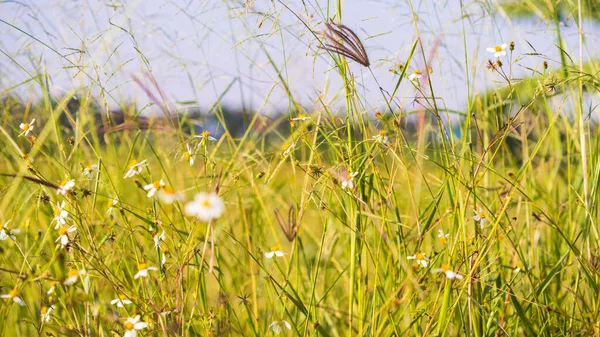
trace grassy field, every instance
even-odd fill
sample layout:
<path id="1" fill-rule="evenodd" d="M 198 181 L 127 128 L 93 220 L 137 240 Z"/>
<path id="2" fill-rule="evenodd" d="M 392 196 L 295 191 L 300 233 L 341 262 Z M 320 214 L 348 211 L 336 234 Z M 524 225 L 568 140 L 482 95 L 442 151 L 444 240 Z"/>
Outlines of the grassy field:
<path id="1" fill-rule="evenodd" d="M 393 69 L 397 88 L 380 89 L 384 105 L 377 108 L 363 98 L 357 73 L 372 74 L 369 50 L 361 47 L 365 36 L 341 26 L 342 4 L 331 7 L 330 24 L 322 17 L 314 51 L 332 60 L 330 76 L 342 80 L 343 108 L 320 100 L 317 108 L 305 109 L 290 95 L 291 113 L 271 117 L 252 113 L 243 132 L 233 135 L 219 104 L 205 114 L 195 117 L 175 112 L 159 98 L 155 103 L 156 117 L 143 117 L 133 105 L 118 122 L 101 102 L 107 97 L 93 97 L 87 87 L 55 98 L 43 76 L 31 76 L 43 95 L 39 100 L 16 99 L 6 88 L 0 108 L 0 255 L 0 336 L 353 336 L 600 336 L 600 239 L 599 230 L 600 142 L 593 103 L 598 101 L 600 82 L 598 60 L 584 60 L 584 32 L 574 55 L 565 53 L 557 60 L 521 51 L 508 40 L 489 45 L 487 71 L 494 80 L 492 90 L 475 92 L 469 83 L 465 111 L 450 111 L 439 105 L 438 90 L 428 80 L 432 77 L 421 38 L 412 42 L 409 56 Z M 558 9 L 546 1 L 530 1 L 526 9 L 559 28 Z M 589 1 L 562 1 L 560 10 L 568 10 L 576 27 L 595 7 Z M 526 79 L 511 76 L 525 56 L 534 57 L 537 65 Z M 415 103 L 400 108 L 395 94 L 407 85 L 416 88 Z M 219 121 L 219 133 L 201 132 L 208 119 Z M 562 45 L 560 28 L 556 29 L 557 46 Z M 417 58 L 424 69 L 413 66 Z"/>

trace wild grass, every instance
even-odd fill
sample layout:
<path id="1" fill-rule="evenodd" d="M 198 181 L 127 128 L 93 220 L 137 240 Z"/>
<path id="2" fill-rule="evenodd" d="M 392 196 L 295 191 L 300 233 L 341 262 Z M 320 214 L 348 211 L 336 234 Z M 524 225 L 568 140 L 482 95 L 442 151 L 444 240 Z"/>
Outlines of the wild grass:
<path id="1" fill-rule="evenodd" d="M 563 51 L 558 61 L 539 53 L 523 52 L 508 41 L 502 57 L 490 53 L 487 72 L 494 81 L 492 90 L 477 90 L 468 63 L 461 68 L 468 83 L 465 111 L 449 111 L 440 99 L 442 89 L 432 85 L 435 63 L 420 37 L 418 16 L 410 1 L 417 38 L 395 72 L 396 86 L 376 89 L 385 103 L 377 109 L 365 99 L 357 72 L 376 63 L 362 43 L 368 36 L 344 26 L 342 2 L 329 2 L 317 30 L 306 22 L 297 24 L 311 33 L 299 38 L 315 38 L 310 51 L 330 60 L 329 76 L 341 79 L 342 108 L 317 96 L 315 108 L 302 107 L 289 89 L 285 73 L 269 55 L 269 65 L 277 70 L 279 84 L 289 95 L 290 113 L 276 116 L 251 113 L 241 134 L 234 133 L 219 101 L 200 117 L 175 112 L 162 94 L 152 75 L 137 80 L 154 103 L 152 107 L 122 104 L 125 115 L 114 117 L 107 108 L 110 91 L 94 98 L 91 88 L 77 89 L 62 97 L 54 97 L 45 72 L 30 74 L 42 96 L 38 101 L 12 98 L 13 85 L 5 89 L 0 120 L 0 284 L 5 299 L 0 305 L 0 335 L 5 336 L 165 336 L 450 336 L 600 336 L 599 213 L 600 143 L 592 105 L 599 96 L 598 60 L 583 60 L 586 43 L 582 29 L 576 56 Z M 570 23 L 579 27 L 593 6 L 584 1 L 564 1 L 559 5 L 578 17 Z M 557 45 L 562 45 L 557 6 L 541 1 L 550 27 L 556 27 Z M 515 78 L 512 74 L 525 58 L 537 61 L 530 78 Z M 399 103 L 398 89 L 413 86 L 417 92 L 409 109 Z M 200 132 L 196 127 L 210 119 L 219 121 L 219 133 Z M 143 117 L 145 109 L 155 109 L 160 113 Z M 291 10 L 282 2 L 276 2 L 282 12 Z M 464 40 L 464 63 L 469 52 Z"/>

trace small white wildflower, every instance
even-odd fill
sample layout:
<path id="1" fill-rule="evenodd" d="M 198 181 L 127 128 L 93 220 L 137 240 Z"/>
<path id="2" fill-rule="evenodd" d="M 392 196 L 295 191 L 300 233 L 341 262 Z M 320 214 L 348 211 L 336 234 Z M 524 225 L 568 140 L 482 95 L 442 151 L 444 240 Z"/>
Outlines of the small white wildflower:
<path id="1" fill-rule="evenodd" d="M 283 153 L 282 154 L 284 157 L 290 154 L 293 149 L 295 148 L 296 144 L 294 143 L 290 144 L 286 143 L 282 146 Z"/>
<path id="2" fill-rule="evenodd" d="M 21 123 L 19 127 L 20 128 L 22 132 L 18 135 L 21 136 L 28 136 L 31 131 L 33 130 L 34 126 L 35 119 L 32 119 L 31 122 L 27 123 Z"/>
<path id="3" fill-rule="evenodd" d="M 481 229 L 483 229 L 485 224 L 487 220 L 487 216 L 484 210 L 480 207 L 479 210 L 480 211 L 474 210 L 474 214 L 475 214 L 473 218 L 474 220 L 479 222 Z"/>
<path id="4" fill-rule="evenodd" d="M 421 78 L 422 76 L 422 71 L 418 69 L 415 69 L 412 74 L 408 77 L 410 81 L 414 81 Z"/>
<path id="5" fill-rule="evenodd" d="M 449 234 L 446 234 L 442 231 L 444 230 L 438 230 L 437 240 L 441 245 L 445 245 L 446 242 L 448 237 L 449 237 Z"/>
<path id="6" fill-rule="evenodd" d="M 116 198 L 114 198 L 108 202 L 108 208 L 106 213 L 109 215 L 111 215 L 113 211 L 114 207 L 116 207 L 118 204 L 118 198 L 114 197 Z"/>
<path id="7" fill-rule="evenodd" d="M 143 169 L 143 168 L 147 166 L 146 160 L 144 160 L 140 162 L 138 162 L 134 159 L 135 160 L 131 160 L 128 166 L 128 169 L 125 175 L 124 174 L 124 179 L 129 178 L 141 173 Z"/>
<path id="8" fill-rule="evenodd" d="M 134 279 L 138 279 L 140 277 L 147 277 L 148 275 L 148 271 L 154 270 L 154 271 L 159 269 L 155 267 L 149 267 L 148 268 L 147 263 L 143 262 L 138 264 L 138 272 L 134 275 Z"/>
<path id="9" fill-rule="evenodd" d="M 185 205 L 185 213 L 191 216 L 196 216 L 200 220 L 205 222 L 209 222 L 210 220 L 220 218 L 225 209 L 224 204 L 221 198 L 215 193 L 197 193 L 193 201 L 190 202 Z"/>
<path id="10" fill-rule="evenodd" d="M 61 226 L 66 224 L 66 220 L 68 220 L 69 213 L 65 210 L 64 211 L 65 204 L 65 200 L 60 203 L 57 202 L 53 212 L 54 216 L 53 222 L 57 222 L 54 228 L 55 230 L 59 228 Z"/>
<path id="11" fill-rule="evenodd" d="M 97 164 L 91 164 L 93 165 L 88 165 L 83 167 L 83 175 L 91 179 L 94 177 L 94 173 L 98 173 L 100 172 Z"/>
<path id="12" fill-rule="evenodd" d="M 16 303 L 20 305 L 20 306 L 24 306 L 25 305 L 24 301 L 20 298 L 20 292 L 15 286 L 8 294 L 4 294 L 0 295 L 0 298 L 5 299 L 11 300 Z"/>
<path id="13" fill-rule="evenodd" d="M 498 58 L 507 54 L 505 50 L 508 44 L 504 43 L 500 45 L 496 45 L 493 47 L 487 48 L 487 51 L 494 54 L 494 57 Z"/>
<path id="14" fill-rule="evenodd" d="M 16 238 L 15 234 L 21 233 L 19 229 L 11 229 L 9 225 L 10 221 L 12 220 L 8 220 L 1 228 L 0 226 L 0 241 L 3 241 L 9 239 L 9 238 L 15 242 Z"/>
<path id="15" fill-rule="evenodd" d="M 146 329 L 149 325 L 149 324 L 140 320 L 140 315 L 136 315 L 128 318 L 127 319 L 124 324 L 125 329 L 126 331 L 123 337 L 136 337 L 137 333 L 136 334 L 136 330 Z"/>
<path id="16" fill-rule="evenodd" d="M 373 139 L 377 142 L 384 144 L 388 142 L 387 131 L 383 130 L 379 131 L 378 135 L 373 136 Z"/>
<path id="17" fill-rule="evenodd" d="M 211 136 L 209 131 L 204 131 L 199 135 L 193 137 L 197 138 L 201 138 L 202 142 L 203 141 L 205 140 L 214 142 L 218 140 L 217 139 Z"/>
<path id="18" fill-rule="evenodd" d="M 275 321 L 271 323 L 269 327 L 270 327 L 275 334 L 280 334 L 284 329 L 291 330 L 291 326 L 290 323 L 284 320 L 279 320 L 281 321 Z"/>
<path id="19" fill-rule="evenodd" d="M 49 307 L 45 307 L 47 306 L 42 307 L 41 311 L 40 312 L 40 317 L 42 322 L 49 322 L 51 317 L 51 313 L 55 308 L 54 304 Z"/>
<path id="20" fill-rule="evenodd" d="M 447 264 L 442 264 L 442 268 L 437 268 L 432 270 L 433 273 L 438 273 L 443 272 L 447 278 L 451 280 L 456 278 L 457 279 L 462 279 L 463 277 L 462 275 L 458 274 L 453 271 L 451 266 Z"/>
<path id="21" fill-rule="evenodd" d="M 58 281 L 51 281 L 47 293 L 49 295 L 53 293 L 55 289 L 57 284 L 58 284 Z"/>
<path id="22" fill-rule="evenodd" d="M 193 154 L 192 149 L 189 144 L 188 142 L 186 145 L 186 150 L 184 153 L 184 159 L 189 162 L 189 166 L 193 166 L 195 158 L 195 157 Z"/>
<path id="23" fill-rule="evenodd" d="M 66 227 L 68 226 L 62 226 L 58 228 L 59 237 L 55 240 L 55 242 L 59 242 L 59 240 L 61 244 L 61 248 L 63 248 L 67 245 L 69 241 L 69 237 L 68 234 L 76 231 L 76 227 L 74 226 Z"/>
<path id="24" fill-rule="evenodd" d="M 153 183 L 145 185 L 144 188 L 144 190 L 148 191 L 147 196 L 148 198 L 153 197 L 156 192 L 160 189 L 165 186 L 165 184 L 164 180 L 161 179 L 161 180 L 153 182 Z"/>
<path id="25" fill-rule="evenodd" d="M 407 256 L 407 259 L 410 260 L 415 260 L 420 267 L 426 268 L 428 264 L 429 258 L 424 255 L 424 254 L 419 252 L 414 255 L 410 256 Z"/>
<path id="26" fill-rule="evenodd" d="M 265 253 L 265 257 L 270 259 L 271 258 L 275 257 L 273 256 L 279 257 L 283 257 L 285 254 L 281 251 L 279 246 L 277 245 L 272 247 L 271 246 L 270 251 L 269 251 Z"/>
<path id="27" fill-rule="evenodd" d="M 84 275 L 86 273 L 85 269 L 80 269 L 82 270 L 70 270 L 68 274 L 67 273 L 67 278 L 63 281 L 63 285 L 72 285 L 76 283 L 80 275 Z"/>
<path id="28" fill-rule="evenodd" d="M 158 234 L 158 232 L 153 235 L 153 238 L 155 245 L 154 247 L 157 248 L 159 247 L 161 242 L 164 241 L 165 237 L 165 233 L 164 230 L 160 233 L 162 234 Z"/>
<path id="29" fill-rule="evenodd" d="M 110 303 L 113 305 L 117 304 L 117 307 L 122 308 L 125 306 L 123 305 L 127 305 L 132 303 L 133 302 L 128 299 L 127 299 L 125 295 L 122 294 L 117 297 L 119 298 L 113 299 Z"/>
<path id="30" fill-rule="evenodd" d="M 310 117 L 304 114 L 300 114 L 296 117 L 290 119 L 293 121 L 305 121 L 309 119 L 310 119 Z"/>
<path id="31" fill-rule="evenodd" d="M 70 180 L 67 179 L 62 181 L 58 183 L 59 188 L 57 190 L 57 194 L 66 195 L 68 191 L 72 189 L 75 185 L 75 181 L 74 179 L 70 179 Z"/>
<path id="32" fill-rule="evenodd" d="M 350 191 L 351 190 L 354 188 L 354 177 L 358 175 L 358 172 L 354 172 L 346 175 L 346 177 L 342 178 L 341 185 L 342 189 L 346 189 L 347 187 Z"/>

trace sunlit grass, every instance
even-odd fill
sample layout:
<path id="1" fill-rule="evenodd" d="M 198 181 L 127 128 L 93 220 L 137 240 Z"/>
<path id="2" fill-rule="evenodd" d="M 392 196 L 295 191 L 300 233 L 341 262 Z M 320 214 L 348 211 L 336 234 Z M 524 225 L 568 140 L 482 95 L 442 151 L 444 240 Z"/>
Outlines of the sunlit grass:
<path id="1" fill-rule="evenodd" d="M 253 113 L 239 134 L 233 132 L 218 101 L 204 117 L 177 113 L 160 97 L 151 97 L 158 115 L 144 118 L 143 108 L 123 104 L 123 117 L 106 110 L 107 93 L 93 99 L 90 88 L 74 91 L 60 98 L 53 97 L 47 83 L 32 75 L 44 96 L 38 100 L 20 100 L 5 92 L 0 123 L 0 268 L 0 336 L 135 336 L 257 336 L 276 335 L 323 336 L 518 336 L 599 335 L 598 220 L 599 146 L 592 102 L 598 101 L 598 61 L 583 62 L 583 55 L 565 55 L 549 68 L 546 55 L 522 52 L 509 41 L 495 41 L 484 47 L 492 90 L 473 90 L 470 82 L 466 111 L 447 111 L 430 79 L 436 75 L 421 38 L 411 42 L 407 58 L 393 70 L 396 88 L 376 88 L 384 103 L 378 109 L 361 94 L 360 81 L 370 75 L 378 83 L 362 41 L 366 35 L 326 21 L 342 23 L 343 6 L 335 1 L 321 19 L 327 34 L 311 31 L 319 40 L 311 51 L 330 61 L 329 76 L 341 79 L 342 107 L 317 96 L 313 109 L 302 108 L 289 90 L 284 70 L 268 57 L 289 97 L 291 113 L 268 117 Z M 409 112 L 399 108 L 396 92 L 407 85 L 417 91 Z M 511 76 L 525 56 L 538 62 L 530 78 Z M 201 131 L 199 125 L 208 120 L 220 122 L 216 132 Z M 565 2 L 573 12 L 589 10 L 585 3 Z M 149 72 L 146 79 L 152 84 L 148 91 L 161 88 Z M 418 37 L 417 13 L 412 12 Z"/>

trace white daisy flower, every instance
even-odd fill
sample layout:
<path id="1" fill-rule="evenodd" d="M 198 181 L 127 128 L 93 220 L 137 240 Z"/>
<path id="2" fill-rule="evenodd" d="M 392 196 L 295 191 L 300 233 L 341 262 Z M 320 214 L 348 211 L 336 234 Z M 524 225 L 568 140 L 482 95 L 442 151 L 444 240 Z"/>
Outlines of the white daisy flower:
<path id="1" fill-rule="evenodd" d="M 507 54 L 505 50 L 508 44 L 504 43 L 500 45 L 496 45 L 493 47 L 487 48 L 487 51 L 494 54 L 494 57 L 498 58 Z"/>
<path id="2" fill-rule="evenodd" d="M 442 231 L 444 230 L 438 230 L 437 240 L 441 245 L 445 245 L 446 242 L 448 237 L 449 237 L 449 234 L 446 234 Z"/>
<path id="3" fill-rule="evenodd" d="M 25 303 L 20 297 L 20 292 L 15 286 L 8 294 L 4 294 L 0 295 L 0 298 L 5 299 L 11 300 L 19 305 L 24 307 Z"/>
<path id="4" fill-rule="evenodd" d="M 346 189 L 347 187 L 350 191 L 351 190 L 354 188 L 354 177 L 358 175 L 358 172 L 354 172 L 352 173 L 348 173 L 345 178 L 344 176 L 341 180 L 341 185 L 342 189 Z"/>
<path id="5" fill-rule="evenodd" d="M 265 257 L 271 259 L 269 258 L 278 257 L 282 257 L 285 255 L 280 249 L 278 245 L 277 245 L 270 248 L 270 251 L 265 253 Z"/>
<path id="6" fill-rule="evenodd" d="M 269 327 L 270 327 L 275 334 L 280 334 L 284 329 L 291 330 L 291 326 L 290 323 L 284 320 L 280 320 L 282 321 L 275 321 L 271 323 Z"/>
<path id="7" fill-rule="evenodd" d="M 138 162 L 134 159 L 135 160 L 131 160 L 128 166 L 128 169 L 125 175 L 124 174 L 124 179 L 129 178 L 141 173 L 143 169 L 143 168 L 147 166 L 146 160 L 144 160 L 140 162 Z"/>
<path id="8" fill-rule="evenodd" d="M 433 273 L 438 273 L 442 272 L 445 274 L 447 278 L 451 280 L 456 278 L 457 279 L 463 279 L 463 276 L 453 271 L 451 266 L 447 264 L 442 264 L 442 268 L 437 268 L 432 270 Z"/>
<path id="9" fill-rule="evenodd" d="M 162 245 L 160 248 L 160 252 L 161 266 L 163 266 L 166 264 L 167 260 L 168 247 L 166 245 Z"/>
<path id="10" fill-rule="evenodd" d="M 61 226 L 66 224 L 66 220 L 68 220 L 69 213 L 65 210 L 64 211 L 65 204 L 65 200 L 60 203 L 57 202 L 53 212 L 54 216 L 53 222 L 57 222 L 54 228 L 55 230 L 59 228 Z"/>
<path id="11" fill-rule="evenodd" d="M 422 76 L 422 71 L 418 69 L 415 69 L 412 74 L 408 77 L 410 81 L 414 81 L 421 78 Z"/>
<path id="12" fill-rule="evenodd" d="M 410 256 L 407 256 L 407 259 L 410 260 L 416 260 L 417 264 L 422 267 L 425 268 L 426 268 L 428 264 L 429 258 L 424 255 L 424 254 L 419 252 L 414 255 Z"/>
<path id="13" fill-rule="evenodd" d="M 124 324 L 125 329 L 126 331 L 123 337 L 136 337 L 137 333 L 135 331 L 147 328 L 149 324 L 140 320 L 140 315 L 136 315 L 128 318 L 127 319 Z"/>
<path id="14" fill-rule="evenodd" d="M 381 130 L 378 135 L 373 136 L 372 138 L 377 142 L 384 144 L 388 142 L 387 131 L 383 130 Z"/>
<path id="15" fill-rule="evenodd" d="M 282 146 L 283 153 L 282 154 L 284 157 L 291 153 L 291 151 L 295 148 L 296 144 L 294 143 L 290 144 L 286 143 Z"/>
<path id="16" fill-rule="evenodd" d="M 123 305 L 127 305 L 132 303 L 133 302 L 128 299 L 127 299 L 125 295 L 121 294 L 118 298 L 114 299 L 110 302 L 113 305 L 117 304 L 117 307 L 122 308 L 125 306 Z"/>
<path id="17" fill-rule="evenodd" d="M 310 117 L 304 114 L 300 114 L 296 117 L 290 119 L 293 121 L 305 121 L 309 119 L 310 119 Z"/>
<path id="18" fill-rule="evenodd" d="M 160 189 L 165 186 L 165 184 L 164 180 L 161 179 L 161 180 L 153 182 L 152 184 L 148 184 L 144 186 L 144 190 L 148 191 L 147 196 L 148 198 L 153 197 L 156 192 Z"/>
<path id="19" fill-rule="evenodd" d="M 193 154 L 192 149 L 189 144 L 188 142 L 186 145 L 186 150 L 184 153 L 184 159 L 189 162 L 189 166 L 193 166 L 195 158 L 195 157 Z"/>
<path id="20" fill-rule="evenodd" d="M 87 272 L 83 269 L 81 270 L 70 270 L 68 274 L 67 273 L 67 278 L 63 281 L 63 285 L 72 285 L 76 283 L 80 275 L 83 275 Z"/>
<path id="21" fill-rule="evenodd" d="M 474 210 L 474 214 L 475 214 L 473 218 L 474 220 L 479 222 L 481 229 L 483 229 L 485 224 L 487 220 L 487 216 L 484 210 L 480 207 L 479 210 L 480 211 Z"/>
<path id="22" fill-rule="evenodd" d="M 181 201 L 185 198 L 182 192 L 176 191 L 170 187 L 166 187 L 161 189 L 158 191 L 158 197 L 162 202 L 166 204 L 170 204 L 176 201 Z"/>
<path id="23" fill-rule="evenodd" d="M 161 234 L 156 233 L 153 235 L 153 239 L 155 244 L 155 248 L 159 247 L 161 242 L 164 241 L 165 237 L 165 234 L 164 229 L 161 233 Z"/>
<path id="24" fill-rule="evenodd" d="M 0 241 L 3 241 L 9 239 L 9 238 L 15 242 L 16 238 L 15 234 L 21 233 L 19 229 L 11 229 L 9 225 L 10 221 L 12 220 L 8 220 L 1 228 L 0 226 Z"/>
<path id="25" fill-rule="evenodd" d="M 33 130 L 34 126 L 35 119 L 32 119 L 31 122 L 27 123 L 21 123 L 19 127 L 22 132 L 18 135 L 21 136 L 28 136 L 29 133 Z"/>
<path id="26" fill-rule="evenodd" d="M 224 210 L 224 203 L 220 197 L 215 193 L 203 193 L 197 193 L 193 201 L 190 202 L 185 205 L 185 211 L 187 215 L 192 216 L 196 216 L 200 220 L 205 222 L 209 222 L 210 220 L 220 218 Z"/>
<path id="27" fill-rule="evenodd" d="M 93 165 L 88 165 L 83 167 L 83 175 L 91 179 L 94 177 L 94 173 L 98 173 L 100 172 L 97 164 L 91 164 Z"/>
<path id="28" fill-rule="evenodd" d="M 114 209 L 118 204 L 118 198 L 114 197 L 116 198 L 114 198 L 108 202 L 108 208 L 106 213 L 109 215 L 111 215 Z"/>
<path id="29" fill-rule="evenodd" d="M 74 226 L 66 227 L 68 226 L 62 226 L 58 228 L 59 237 L 55 240 L 55 242 L 59 242 L 59 240 L 61 244 L 61 248 L 63 248 L 67 245 L 69 241 L 69 237 L 68 234 L 76 231 L 76 227 Z"/>
<path id="30" fill-rule="evenodd" d="M 154 270 L 158 270 L 158 268 L 154 267 L 149 267 L 148 268 L 147 263 L 143 262 L 138 264 L 138 272 L 134 275 L 134 279 L 138 279 L 140 277 L 147 277 L 148 275 L 148 271 Z"/>
<path id="31" fill-rule="evenodd" d="M 58 281 L 51 281 L 47 293 L 49 295 L 53 293 L 55 289 L 57 284 L 58 284 Z"/>
<path id="32" fill-rule="evenodd" d="M 72 189 L 75 185 L 75 181 L 74 179 L 70 179 L 70 180 L 67 179 L 62 181 L 58 183 L 59 188 L 57 190 L 57 194 L 66 195 L 68 191 Z"/>
<path id="33" fill-rule="evenodd" d="M 40 313 L 42 323 L 43 322 L 49 322 L 51 317 L 51 313 L 55 308 L 54 304 L 49 307 L 43 306 Z"/>
<path id="34" fill-rule="evenodd" d="M 218 140 L 217 139 L 211 136 L 209 131 L 204 131 L 199 135 L 193 137 L 197 138 L 201 138 L 202 142 L 203 141 L 205 140 L 214 142 Z"/>

